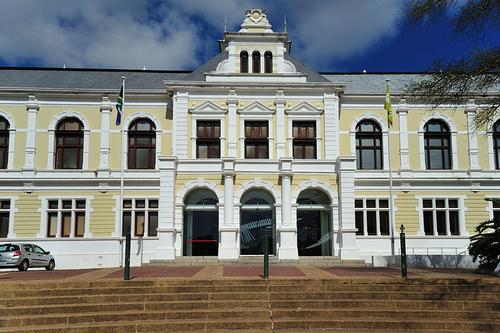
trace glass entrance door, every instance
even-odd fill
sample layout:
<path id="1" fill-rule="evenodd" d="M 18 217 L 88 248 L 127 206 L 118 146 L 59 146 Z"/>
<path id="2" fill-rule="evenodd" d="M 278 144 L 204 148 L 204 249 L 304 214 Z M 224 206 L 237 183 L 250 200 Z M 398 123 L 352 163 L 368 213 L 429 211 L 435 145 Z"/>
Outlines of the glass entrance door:
<path id="1" fill-rule="evenodd" d="M 297 232 L 298 250 L 299 256 L 327 256 L 331 255 L 331 240 L 328 213 L 320 210 L 297 210 Z"/>
<path id="2" fill-rule="evenodd" d="M 267 229 L 268 237 L 269 254 L 274 255 L 275 251 L 275 229 L 273 221 L 273 210 L 243 210 L 241 216 L 240 243 L 241 255 L 260 255 L 264 253 L 265 229 Z"/>
<path id="3" fill-rule="evenodd" d="M 218 256 L 218 211 L 185 211 L 184 238 L 184 256 Z"/>

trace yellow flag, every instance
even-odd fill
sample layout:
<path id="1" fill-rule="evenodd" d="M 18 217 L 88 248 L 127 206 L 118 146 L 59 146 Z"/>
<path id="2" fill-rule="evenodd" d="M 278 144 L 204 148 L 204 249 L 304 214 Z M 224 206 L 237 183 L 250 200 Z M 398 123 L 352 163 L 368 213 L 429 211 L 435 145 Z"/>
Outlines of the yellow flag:
<path id="1" fill-rule="evenodd" d="M 386 93 L 385 97 L 384 108 L 387 112 L 387 120 L 390 128 L 392 125 L 393 121 L 393 117 L 391 107 L 391 103 L 390 90 L 388 82 L 386 82 Z"/>

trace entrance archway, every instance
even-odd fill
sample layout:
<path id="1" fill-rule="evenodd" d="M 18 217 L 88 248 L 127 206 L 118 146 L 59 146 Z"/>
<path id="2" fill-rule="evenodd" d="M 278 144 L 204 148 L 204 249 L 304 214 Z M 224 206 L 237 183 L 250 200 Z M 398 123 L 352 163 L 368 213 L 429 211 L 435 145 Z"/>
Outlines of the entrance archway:
<path id="1" fill-rule="evenodd" d="M 297 200 L 297 246 L 299 256 L 332 256 L 332 235 L 331 202 L 329 198 L 323 191 L 316 189 L 308 189 L 301 192 Z"/>
<path id="2" fill-rule="evenodd" d="M 243 195 L 241 200 L 240 231 L 240 253 L 243 255 L 258 255 L 263 254 L 264 244 L 264 232 L 267 230 L 269 237 L 269 253 L 274 255 L 276 250 L 275 248 L 276 230 L 274 203 L 274 199 L 271 194 L 264 190 L 258 189 L 253 189 L 248 191 Z"/>
<path id="3" fill-rule="evenodd" d="M 218 220 L 219 216 L 217 204 L 218 204 L 218 199 L 214 192 L 208 189 L 195 189 L 186 196 L 184 203 L 183 242 L 183 256 L 218 256 L 218 228 L 219 224 Z"/>

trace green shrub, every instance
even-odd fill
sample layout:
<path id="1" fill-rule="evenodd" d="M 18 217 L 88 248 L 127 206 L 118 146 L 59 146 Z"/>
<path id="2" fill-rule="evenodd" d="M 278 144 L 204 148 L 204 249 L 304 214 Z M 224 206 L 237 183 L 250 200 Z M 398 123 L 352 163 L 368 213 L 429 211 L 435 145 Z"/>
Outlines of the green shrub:
<path id="1" fill-rule="evenodd" d="M 486 271 L 490 272 L 494 270 L 500 259 L 500 220 L 490 220 L 480 223 L 475 229 L 476 234 L 470 237 L 469 253 L 473 256 L 474 263 L 479 257 L 479 266 L 480 270 Z"/>

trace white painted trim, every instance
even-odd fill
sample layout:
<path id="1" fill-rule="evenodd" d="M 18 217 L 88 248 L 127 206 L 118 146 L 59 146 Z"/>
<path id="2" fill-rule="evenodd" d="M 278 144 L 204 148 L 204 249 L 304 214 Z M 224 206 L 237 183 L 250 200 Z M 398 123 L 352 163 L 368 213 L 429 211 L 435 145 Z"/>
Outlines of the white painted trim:
<path id="1" fill-rule="evenodd" d="M 184 205 L 184 201 L 186 197 L 192 190 L 199 189 L 206 189 L 210 190 L 215 193 L 218 199 L 218 204 L 223 206 L 224 202 L 224 194 L 222 190 L 218 188 L 216 184 L 201 178 L 190 182 L 184 185 L 177 193 L 175 199 L 175 205 Z"/>
<path id="2" fill-rule="evenodd" d="M 315 189 L 320 190 L 326 194 L 327 194 L 330 200 L 331 206 L 338 206 L 339 202 L 338 201 L 338 194 L 331 186 L 326 183 L 319 180 L 311 179 L 301 183 L 297 185 L 295 189 L 291 195 L 291 199 L 292 205 L 297 204 L 297 200 L 301 192 L 308 189 Z"/>
<path id="3" fill-rule="evenodd" d="M 488 142 L 488 151 L 489 163 L 489 167 L 492 171 L 496 169 L 495 160 L 494 146 L 493 137 L 493 127 L 496 122 L 500 121 L 500 115 L 494 118 L 489 128 L 486 133 Z"/>
<path id="4" fill-rule="evenodd" d="M 6 120 L 9 124 L 9 142 L 8 151 L 7 170 L 13 170 L 14 168 L 15 146 L 15 135 L 17 131 L 14 119 L 10 114 L 6 112 L 0 111 L 0 116 L 1 116 L 6 119 Z"/>
<path id="5" fill-rule="evenodd" d="M 151 114 L 147 112 L 137 112 L 130 115 L 124 120 L 123 128 L 125 129 L 123 135 L 125 136 L 123 141 L 124 147 L 123 155 L 124 163 L 125 169 L 128 169 L 128 135 L 129 127 L 135 120 L 143 118 L 151 120 L 155 124 L 156 142 L 155 153 L 156 157 L 155 162 L 155 170 L 159 170 L 159 164 L 158 162 L 161 155 L 161 144 L 162 130 L 159 121 Z"/>
<path id="6" fill-rule="evenodd" d="M 416 236 L 429 237 L 445 238 L 452 237 L 463 237 L 470 236 L 466 228 L 465 212 L 468 210 L 465 204 L 466 195 L 455 195 L 451 193 L 447 195 L 437 195 L 433 194 L 425 195 L 414 195 L 418 202 L 418 204 L 415 208 L 419 215 L 419 226 L 420 228 Z M 436 232 L 434 230 L 434 235 L 430 235 L 426 236 L 424 231 L 424 227 L 423 212 L 424 211 L 423 204 L 423 199 L 447 199 L 446 208 L 440 209 L 448 211 L 448 200 L 458 199 L 459 223 L 460 235 L 436 235 Z M 446 229 L 448 233 L 449 227 L 448 213 L 446 216 L 447 221 L 446 222 L 447 224 Z M 440 210 L 434 208 L 433 211 Z M 435 221 L 434 226 L 436 226 L 437 221 Z"/>
<path id="7" fill-rule="evenodd" d="M 356 156 L 356 127 L 358 123 L 364 120 L 371 120 L 377 123 L 381 127 L 382 133 L 383 162 L 383 167 L 381 170 L 389 171 L 389 150 L 388 137 L 390 133 L 386 120 L 379 116 L 375 114 L 367 112 L 355 118 L 351 124 L 350 132 L 351 154 L 352 156 Z"/>
<path id="8" fill-rule="evenodd" d="M 246 106 L 238 108 L 238 113 L 244 115 L 271 115 L 275 113 L 275 109 L 271 109 L 270 107 L 267 107 L 261 103 L 257 101 L 254 102 Z"/>
<path id="9" fill-rule="evenodd" d="M 239 204 L 241 203 L 241 199 L 244 193 L 249 190 L 254 189 L 263 189 L 267 190 L 271 194 L 272 194 L 275 200 L 275 206 L 281 206 L 281 195 L 279 190 L 272 184 L 262 180 L 259 178 L 255 178 L 254 180 L 246 182 L 240 185 L 238 189 L 234 193 L 234 202 Z"/>
<path id="10" fill-rule="evenodd" d="M 10 200 L 9 217 L 9 222 L 7 234 L 7 239 L 11 239 L 16 238 L 15 229 L 14 230 L 15 215 L 18 211 L 18 210 L 15 206 L 15 202 L 20 198 L 17 196 L 0 196 L 0 200 Z"/>
<path id="11" fill-rule="evenodd" d="M 190 137 L 191 145 L 191 159 L 197 159 L 196 153 L 197 151 L 196 147 L 197 133 L 197 124 L 198 120 L 215 120 L 220 122 L 220 135 L 219 139 L 220 149 L 220 158 L 225 157 L 226 135 L 225 137 L 225 113 L 218 112 L 216 113 L 209 113 L 202 112 L 198 113 L 193 113 L 192 115 L 191 138 Z"/>
<path id="12" fill-rule="evenodd" d="M 71 219 L 71 228 L 70 237 L 64 237 L 64 239 L 70 239 L 75 238 L 75 231 L 74 227 L 76 222 L 75 217 L 75 211 L 73 207 L 75 207 L 75 200 L 80 199 L 85 200 L 86 207 L 85 208 L 85 225 L 84 236 L 79 238 L 88 238 L 92 237 L 90 230 L 90 216 L 93 211 L 93 209 L 90 202 L 94 199 L 94 195 L 43 195 L 38 197 L 41 202 L 41 208 L 37 209 L 40 214 L 40 226 L 39 233 L 35 236 L 38 238 L 48 238 L 47 235 L 48 201 L 51 200 L 58 200 L 58 208 L 60 205 L 60 200 L 72 200 Z M 56 239 L 61 239 L 61 232 L 62 224 L 60 211 L 62 210 L 57 208 L 58 215 Z"/>
<path id="13" fill-rule="evenodd" d="M 425 152 L 424 131 L 424 127 L 427 122 L 431 120 L 436 119 L 444 121 L 448 125 L 450 132 L 452 161 L 451 170 L 459 170 L 458 161 L 457 132 L 456 127 L 452 121 L 446 116 L 438 113 L 434 113 L 427 116 L 421 120 L 418 131 L 419 141 L 420 168 L 422 170 L 426 170 Z"/>
<path id="14" fill-rule="evenodd" d="M 315 107 L 309 103 L 305 102 L 302 102 L 297 105 L 291 108 L 286 108 L 285 113 L 291 115 L 319 115 L 323 113 L 323 110 L 320 109 Z"/>
<path id="15" fill-rule="evenodd" d="M 316 131 L 316 160 L 320 160 L 324 158 L 323 154 L 322 143 L 323 139 L 320 135 L 321 133 L 320 122 L 321 116 L 318 114 L 305 115 L 303 114 L 289 114 L 287 118 L 288 118 L 288 135 L 287 140 L 288 144 L 287 155 L 289 157 L 293 157 L 293 121 L 315 121 Z"/>
<path id="16" fill-rule="evenodd" d="M 270 113 L 262 114 L 246 113 L 248 114 L 240 114 L 240 132 L 239 145 L 240 159 L 245 159 L 245 121 L 249 120 L 264 121 L 268 121 L 268 143 L 269 159 L 274 159 L 275 157 L 274 141 L 273 132 L 273 114 Z"/>
<path id="17" fill-rule="evenodd" d="M 212 115 L 214 114 L 219 115 L 223 115 L 227 113 L 227 109 L 224 107 L 218 106 L 214 103 L 210 101 L 207 101 L 199 105 L 192 104 L 194 105 L 192 107 L 188 109 L 190 114 L 205 114 Z"/>
<path id="18" fill-rule="evenodd" d="M 89 154 L 90 145 L 89 141 L 90 135 L 90 128 L 89 124 L 87 120 L 84 116 L 77 112 L 71 111 L 65 111 L 55 116 L 51 121 L 48 128 L 48 147 L 47 170 L 55 170 L 55 134 L 56 128 L 60 121 L 67 118 L 76 118 L 82 122 L 84 128 L 83 131 L 84 138 L 83 139 L 83 153 L 82 170 L 88 170 Z"/>

